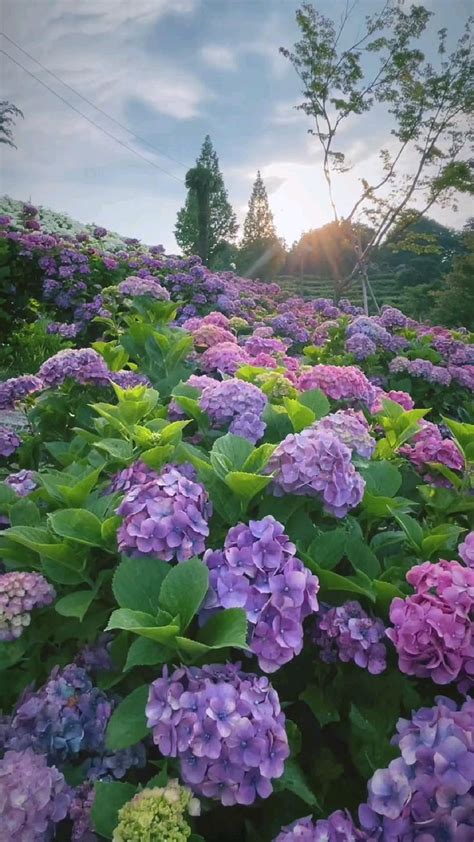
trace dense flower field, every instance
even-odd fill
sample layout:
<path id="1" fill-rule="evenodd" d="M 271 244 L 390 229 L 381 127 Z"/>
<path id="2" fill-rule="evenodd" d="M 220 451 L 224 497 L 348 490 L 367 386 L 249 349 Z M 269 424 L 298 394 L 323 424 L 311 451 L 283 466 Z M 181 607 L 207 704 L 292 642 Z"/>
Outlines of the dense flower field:
<path id="1" fill-rule="evenodd" d="M 210 272 L 197 259 L 165 256 L 161 248 L 109 237 L 104 229 L 46 232 L 34 207 L 25 204 L 14 216 L 0 216 L 0 281 L 9 342 L 25 332 L 24 319 L 37 319 L 44 340 L 55 337 L 54 351 L 0 383 L 0 840 L 139 841 L 349 842 L 353 840 L 470 842 L 474 835 L 474 635 L 474 514 L 473 335 L 415 322 L 392 307 L 369 319 L 348 301 L 288 299 L 278 286 Z"/>

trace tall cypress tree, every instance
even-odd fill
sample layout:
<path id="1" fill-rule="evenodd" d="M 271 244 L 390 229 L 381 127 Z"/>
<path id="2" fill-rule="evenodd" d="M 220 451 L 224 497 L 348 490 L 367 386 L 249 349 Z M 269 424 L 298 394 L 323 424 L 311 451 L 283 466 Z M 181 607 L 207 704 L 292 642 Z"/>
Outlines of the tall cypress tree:
<path id="1" fill-rule="evenodd" d="M 196 168 L 208 170 L 213 176 L 211 189 L 208 202 L 209 214 L 207 238 L 207 256 L 202 258 L 210 265 L 230 241 L 235 239 L 238 227 L 235 214 L 229 202 L 227 192 L 219 166 L 219 160 L 208 134 L 205 139 L 199 156 L 196 160 Z M 175 238 L 185 254 L 199 253 L 199 246 L 202 241 L 202 230 L 200 240 L 200 231 L 198 202 L 197 191 L 192 185 L 189 189 L 185 204 L 178 213 L 175 231 Z"/>
<path id="2" fill-rule="evenodd" d="M 267 192 L 259 170 L 252 189 L 247 215 L 245 220 L 238 265 L 241 272 L 247 276 L 267 278 L 272 277 L 278 270 L 283 262 L 285 253 L 282 242 L 277 236 L 272 213 L 269 206 Z"/>

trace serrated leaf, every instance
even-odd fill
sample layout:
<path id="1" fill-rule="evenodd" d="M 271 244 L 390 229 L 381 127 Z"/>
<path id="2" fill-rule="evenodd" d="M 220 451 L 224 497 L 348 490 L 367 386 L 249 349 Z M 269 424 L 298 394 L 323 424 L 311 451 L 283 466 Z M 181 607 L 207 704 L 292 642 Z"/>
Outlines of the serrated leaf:
<path id="1" fill-rule="evenodd" d="M 283 401 L 284 405 L 289 417 L 295 433 L 301 432 L 306 427 L 310 426 L 316 419 L 316 415 L 313 410 L 306 406 L 298 400 L 285 397 Z"/>
<path id="2" fill-rule="evenodd" d="M 134 559 L 122 556 L 122 560 L 116 570 L 113 578 L 112 587 L 115 598 L 120 607 L 144 612 L 156 617 L 159 606 L 160 591 L 164 580 L 170 571 L 170 565 L 163 561 L 149 558 L 140 558 Z"/>
<path id="3" fill-rule="evenodd" d="M 106 630 L 120 629 L 130 631 L 138 635 L 166 645 L 171 643 L 179 632 L 179 627 L 175 622 L 164 626 L 155 625 L 155 618 L 147 613 L 125 609 L 118 609 L 111 614 Z"/>
<path id="4" fill-rule="evenodd" d="M 172 655 L 172 650 L 154 641 L 140 637 L 132 642 L 126 660 L 124 671 L 127 671 L 136 666 L 150 666 L 168 661 Z"/>
<path id="5" fill-rule="evenodd" d="M 185 630 L 198 610 L 206 595 L 208 587 L 209 573 L 207 566 L 201 560 L 194 558 L 179 564 L 169 571 L 161 586 L 160 599 L 160 607 L 174 616 L 180 615 L 180 632 Z"/>
<path id="6" fill-rule="evenodd" d="M 82 621 L 88 609 L 92 603 L 96 595 L 96 590 L 84 590 L 68 594 L 53 604 L 56 612 L 62 616 L 69 617 L 75 617 Z"/>
<path id="7" fill-rule="evenodd" d="M 72 508 L 70 509 L 62 509 L 48 515 L 48 522 L 53 531 L 60 536 L 79 543 L 91 546 L 102 546 L 103 542 L 101 527 L 101 523 L 98 517 L 85 509 Z"/>
<path id="8" fill-rule="evenodd" d="M 310 788 L 303 772 L 296 760 L 290 758 L 285 762 L 285 766 L 283 774 L 280 778 L 273 780 L 273 787 L 276 792 L 289 791 L 297 795 L 300 799 L 313 808 L 319 809 L 319 805 L 315 795 Z"/>
<path id="9" fill-rule="evenodd" d="M 321 389 L 312 389 L 298 394 L 298 401 L 305 406 L 310 408 L 314 413 L 316 420 L 318 420 L 327 415 L 330 411 L 330 404 L 327 397 Z"/>
<path id="10" fill-rule="evenodd" d="M 148 730 L 145 713 L 145 707 L 148 701 L 149 685 L 145 684 L 138 687 L 122 700 L 114 710 L 109 721 L 106 732 L 106 747 L 114 752 L 136 744 L 148 734 Z"/>
<path id="11" fill-rule="evenodd" d="M 212 616 L 199 633 L 198 638 L 200 642 L 213 649 L 229 647 L 233 647 L 247 649 L 247 619 L 246 612 L 241 608 L 228 608 Z"/>
<path id="12" fill-rule="evenodd" d="M 253 498 L 265 488 L 272 480 L 271 476 L 265 476 L 237 471 L 232 471 L 227 474 L 225 478 L 225 483 L 247 506 Z"/>
<path id="13" fill-rule="evenodd" d="M 91 811 L 92 822 L 95 830 L 101 835 L 110 840 L 118 823 L 118 813 L 122 806 L 133 798 L 137 790 L 136 786 L 132 784 L 114 781 L 110 782 L 97 781 L 95 784 L 95 795 Z"/>

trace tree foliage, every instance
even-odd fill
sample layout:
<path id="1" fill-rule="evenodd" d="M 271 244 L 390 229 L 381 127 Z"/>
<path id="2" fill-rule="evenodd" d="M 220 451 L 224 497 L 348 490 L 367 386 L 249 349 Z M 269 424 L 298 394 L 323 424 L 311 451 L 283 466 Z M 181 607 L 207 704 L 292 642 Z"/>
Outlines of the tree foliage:
<path id="1" fill-rule="evenodd" d="M 239 269 L 246 275 L 268 278 L 275 274 L 284 261 L 284 247 L 276 232 L 272 212 L 269 205 L 267 192 L 259 170 L 251 192 L 248 210 L 244 223 L 244 227 L 239 258 Z"/>
<path id="2" fill-rule="evenodd" d="M 452 270 L 444 279 L 443 288 L 434 294 L 436 305 L 431 315 L 433 319 L 441 319 L 444 324 L 451 327 L 461 324 L 470 330 L 474 331 L 474 232 L 468 231 L 464 238 L 466 253 L 455 258 Z"/>
<path id="3" fill-rule="evenodd" d="M 19 117 L 23 118 L 24 116 L 21 110 L 12 103 L 5 101 L 0 101 L 0 142 L 14 148 L 17 148 L 14 140 L 13 129 L 16 119 Z"/>
<path id="4" fill-rule="evenodd" d="M 196 161 L 196 168 L 201 168 L 209 171 L 214 177 L 209 195 L 207 256 L 203 258 L 206 263 L 212 264 L 225 249 L 227 244 L 235 239 L 238 228 L 235 214 L 229 202 L 222 174 L 219 167 L 219 161 L 208 134 L 203 143 L 201 152 Z M 185 204 L 178 213 L 175 231 L 176 240 L 185 254 L 199 253 L 199 212 L 198 195 L 195 187 L 187 184 L 188 192 Z"/>

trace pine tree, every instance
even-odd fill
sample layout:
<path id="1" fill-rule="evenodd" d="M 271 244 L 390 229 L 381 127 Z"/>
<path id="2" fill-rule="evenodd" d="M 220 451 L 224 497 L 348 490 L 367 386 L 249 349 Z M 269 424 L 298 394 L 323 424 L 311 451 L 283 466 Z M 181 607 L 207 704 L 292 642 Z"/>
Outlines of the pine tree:
<path id="1" fill-rule="evenodd" d="M 277 236 L 272 213 L 269 206 L 267 191 L 258 170 L 249 202 L 249 206 L 245 221 L 238 263 L 239 270 L 244 274 L 253 277 L 268 278 L 274 276 L 282 264 L 285 254 L 282 242 Z"/>
<path id="2" fill-rule="evenodd" d="M 196 168 L 209 170 L 213 176 L 208 205 L 209 215 L 207 230 L 207 254 L 203 257 L 203 261 L 211 265 L 228 244 L 235 239 L 238 227 L 235 214 L 229 202 L 227 192 L 219 166 L 219 161 L 208 134 L 203 143 L 200 155 L 196 160 Z M 202 240 L 202 216 L 200 221 L 196 189 L 192 185 L 189 189 L 185 204 L 178 213 L 175 231 L 175 237 L 183 252 L 188 255 L 198 253 Z"/>

